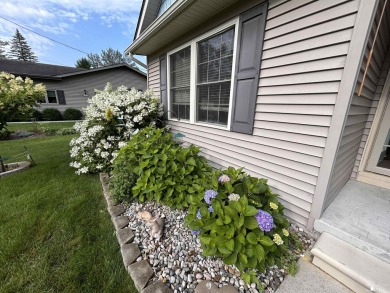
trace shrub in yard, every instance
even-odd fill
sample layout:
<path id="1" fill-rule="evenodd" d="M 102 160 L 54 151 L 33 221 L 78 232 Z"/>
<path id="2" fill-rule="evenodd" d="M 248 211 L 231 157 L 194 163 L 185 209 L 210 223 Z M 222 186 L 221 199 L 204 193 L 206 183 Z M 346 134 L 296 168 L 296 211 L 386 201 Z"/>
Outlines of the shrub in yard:
<path id="1" fill-rule="evenodd" d="M 224 171 L 216 171 L 216 175 L 213 179 L 213 183 L 205 193 L 202 201 L 191 206 L 186 221 L 195 234 L 199 234 L 204 255 L 221 257 L 226 264 L 236 266 L 242 273 L 240 277 L 248 283 L 254 282 L 259 284 L 255 269 L 259 271 L 264 271 L 266 267 L 273 265 L 275 262 L 280 263 L 289 241 L 288 221 L 283 214 L 284 207 L 277 199 L 277 194 L 272 193 L 265 179 L 260 179 L 247 175 L 240 169 L 230 168 Z"/>
<path id="2" fill-rule="evenodd" d="M 63 128 L 58 130 L 54 133 L 57 135 L 69 135 L 76 134 L 76 130 L 73 128 Z"/>
<path id="3" fill-rule="evenodd" d="M 126 87 L 122 86 L 114 91 L 109 83 L 103 91 L 97 91 L 96 95 L 88 100 L 89 105 L 85 109 L 85 119 L 81 122 L 76 123 L 74 127 L 80 136 L 71 140 L 71 155 L 73 162 L 69 165 L 77 169 L 76 174 L 94 172 L 109 171 L 113 161 L 119 148 L 125 145 L 136 129 L 141 129 L 150 125 L 155 126 L 155 120 L 162 116 L 162 107 L 157 99 L 152 95 L 152 91 L 147 91 L 143 92 L 133 89 L 129 91 Z"/>
<path id="4" fill-rule="evenodd" d="M 24 79 L 5 72 L 0 72 L 0 131 L 6 127 L 7 121 L 13 121 L 16 116 L 27 116 L 35 105 L 37 107 L 37 100 L 41 99 L 45 95 L 46 89 L 43 84 L 39 84 L 33 85 L 33 81 L 27 77 Z"/>
<path id="5" fill-rule="evenodd" d="M 81 120 L 83 116 L 83 114 L 80 110 L 72 108 L 69 108 L 64 111 L 63 118 L 65 120 Z"/>
<path id="6" fill-rule="evenodd" d="M 60 121 L 62 120 L 62 116 L 61 112 L 57 109 L 53 108 L 47 108 L 42 111 L 42 119 L 45 121 Z"/>
<path id="7" fill-rule="evenodd" d="M 210 179 L 213 174 L 212 169 L 207 163 L 206 159 L 198 154 L 200 149 L 192 144 L 186 148 L 179 145 L 172 139 L 172 134 L 162 129 L 154 129 L 149 127 L 134 135 L 127 145 L 119 151 L 118 157 L 114 160 L 113 177 L 111 188 L 113 196 L 119 199 L 127 199 L 127 201 L 135 199 L 142 202 L 147 200 L 161 202 L 175 208 L 183 208 L 201 200 L 206 186 L 211 183 Z M 136 181 L 133 180 L 134 176 L 138 177 Z M 126 180 L 127 176 L 130 176 L 130 180 Z"/>
<path id="8" fill-rule="evenodd" d="M 8 139 L 11 134 L 11 132 L 10 131 L 6 129 L 2 129 L 1 131 L 0 129 L 0 140 L 4 140 Z"/>
<path id="9" fill-rule="evenodd" d="M 42 113 L 38 110 L 35 109 L 32 111 L 31 118 L 35 119 L 35 121 L 42 121 L 43 119 Z"/>

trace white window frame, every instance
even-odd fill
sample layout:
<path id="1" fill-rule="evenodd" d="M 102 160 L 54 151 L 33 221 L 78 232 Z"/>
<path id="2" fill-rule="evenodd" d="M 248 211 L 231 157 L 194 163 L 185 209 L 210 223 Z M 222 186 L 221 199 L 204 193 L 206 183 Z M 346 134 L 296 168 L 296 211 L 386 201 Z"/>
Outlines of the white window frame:
<path id="1" fill-rule="evenodd" d="M 38 104 L 53 105 L 59 105 L 57 90 L 46 90 L 45 95 L 45 103 L 40 103 Z M 49 91 L 54 91 L 56 96 L 56 103 L 49 103 L 48 96 L 47 92 Z"/>
<path id="2" fill-rule="evenodd" d="M 236 64 L 238 40 L 239 18 L 237 17 L 211 30 L 172 50 L 167 53 L 167 91 L 168 113 L 168 120 L 173 121 L 178 121 L 185 123 L 204 126 L 226 130 L 230 130 L 231 126 L 232 110 L 234 90 L 234 85 Z M 234 26 L 235 31 L 233 49 L 232 71 L 231 78 L 228 117 L 228 121 L 226 126 L 216 124 L 200 122 L 196 122 L 197 110 L 196 106 L 197 78 L 197 43 L 220 33 L 225 30 L 226 30 Z M 170 90 L 171 86 L 170 61 L 170 56 L 175 53 L 190 46 L 191 55 L 190 66 L 190 120 L 184 120 L 175 118 L 171 111 L 171 103 Z"/>

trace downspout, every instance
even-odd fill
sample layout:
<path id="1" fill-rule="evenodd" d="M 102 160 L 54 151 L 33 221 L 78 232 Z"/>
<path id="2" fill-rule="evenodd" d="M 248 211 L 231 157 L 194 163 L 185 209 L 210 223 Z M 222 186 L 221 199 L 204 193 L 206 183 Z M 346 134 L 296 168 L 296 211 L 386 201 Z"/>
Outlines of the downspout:
<path id="1" fill-rule="evenodd" d="M 364 56 L 364 51 L 366 47 L 372 25 L 374 21 L 379 0 L 361 0 L 355 24 L 345 65 L 338 93 L 330 127 L 325 147 L 313 200 L 308 222 L 307 230 L 311 231 L 313 229 L 315 220 L 320 218 L 332 175 L 337 154 L 346 122 L 347 116 L 354 93 L 354 89 L 360 70 L 360 66 Z"/>

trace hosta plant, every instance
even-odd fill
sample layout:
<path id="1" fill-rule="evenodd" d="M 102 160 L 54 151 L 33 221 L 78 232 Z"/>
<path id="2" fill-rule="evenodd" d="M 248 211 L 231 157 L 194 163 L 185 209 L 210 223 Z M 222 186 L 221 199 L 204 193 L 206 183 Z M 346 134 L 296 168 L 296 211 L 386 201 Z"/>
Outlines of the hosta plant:
<path id="1" fill-rule="evenodd" d="M 71 140 L 71 155 L 73 162 L 69 165 L 77 169 L 76 174 L 109 171 L 113 161 L 119 148 L 125 145 L 135 131 L 154 124 L 162 115 L 162 107 L 157 99 L 153 96 L 151 91 L 142 92 L 134 89 L 129 90 L 123 86 L 114 91 L 108 83 L 103 91 L 96 91 L 95 96 L 88 100 L 89 105 L 84 109 L 85 115 L 85 119 L 81 122 L 76 123 L 74 127 L 79 134 L 79 136 Z"/>
<path id="2" fill-rule="evenodd" d="M 119 151 L 118 156 L 114 162 L 114 167 L 112 172 L 111 189 L 113 196 L 116 198 L 128 201 L 137 200 L 141 202 L 146 201 L 156 201 L 161 202 L 175 208 L 183 208 L 188 207 L 192 204 L 201 201 L 206 186 L 211 183 L 211 178 L 213 174 L 212 169 L 207 163 L 206 159 L 199 155 L 199 148 L 192 145 L 185 147 L 180 146 L 172 137 L 172 134 L 163 129 L 155 129 L 148 127 L 134 135 L 127 145 Z M 135 175 L 138 180 L 133 180 Z"/>
<path id="3" fill-rule="evenodd" d="M 260 179 L 247 175 L 240 169 L 229 168 L 224 171 L 216 171 L 212 184 L 205 193 L 202 201 L 191 206 L 186 221 L 195 234 L 199 234 L 204 256 L 220 256 L 227 265 L 235 265 L 242 273 L 240 277 L 248 283 L 254 282 L 260 284 L 256 275 L 256 270 L 261 271 L 279 261 L 287 247 L 289 239 L 288 221 L 283 214 L 283 205 L 279 202 L 277 194 L 272 193 L 265 179 Z"/>

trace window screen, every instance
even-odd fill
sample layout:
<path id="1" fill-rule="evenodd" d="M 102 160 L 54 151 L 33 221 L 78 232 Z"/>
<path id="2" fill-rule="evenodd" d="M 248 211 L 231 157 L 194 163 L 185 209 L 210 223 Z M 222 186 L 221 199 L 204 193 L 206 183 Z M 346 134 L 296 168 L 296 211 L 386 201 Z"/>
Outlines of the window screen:
<path id="1" fill-rule="evenodd" d="M 171 55 L 170 56 L 170 101 L 171 105 L 170 109 L 175 113 L 170 113 L 172 118 L 176 118 L 186 120 L 190 119 L 190 59 L 191 52 L 190 47 L 188 47 Z"/>
<path id="2" fill-rule="evenodd" d="M 198 68 L 197 85 L 197 121 L 223 125 L 227 125 L 228 117 L 230 94 L 234 40 L 234 28 L 231 29 L 212 37 L 197 43 L 198 55 L 197 64 Z"/>
<path id="3" fill-rule="evenodd" d="M 53 90 L 49 90 L 51 91 L 47 91 L 48 104 L 49 103 L 57 103 L 57 101 L 56 92 Z"/>

